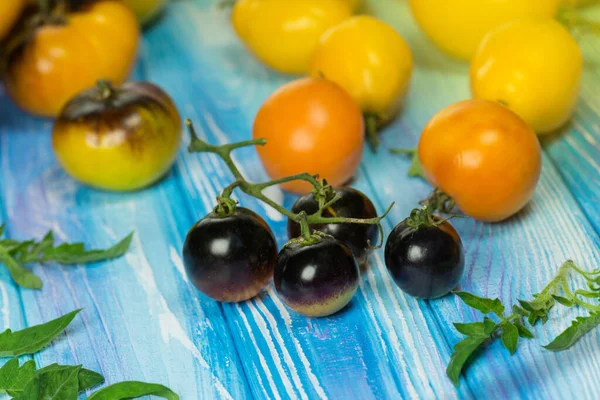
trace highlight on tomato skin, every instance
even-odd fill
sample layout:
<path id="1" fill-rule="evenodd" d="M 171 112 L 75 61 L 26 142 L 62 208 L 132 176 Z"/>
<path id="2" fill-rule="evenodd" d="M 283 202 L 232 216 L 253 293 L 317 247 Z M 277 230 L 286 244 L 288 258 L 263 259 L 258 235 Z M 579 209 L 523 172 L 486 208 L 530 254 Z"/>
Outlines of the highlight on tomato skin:
<path id="1" fill-rule="evenodd" d="M 277 257 L 277 248 L 274 236 L 266 222 L 257 214 L 247 208 L 236 207 L 235 212 L 228 216 L 219 216 L 213 212 L 195 224 L 187 234 L 183 249 L 183 259 L 186 272 L 190 280 L 201 292 L 215 300 L 226 302 L 239 302 L 255 297 L 271 281 Z"/>
<path id="2" fill-rule="evenodd" d="M 349 303 L 357 290 L 360 274 L 359 267 L 350 250 L 346 245 L 332 237 L 324 237 L 315 243 L 309 244 L 304 243 L 300 240 L 291 241 L 281 250 L 278 256 L 274 274 L 274 283 L 278 295 L 288 307 L 303 315 L 311 317 L 321 317 L 331 315 L 339 311 Z"/>
<path id="3" fill-rule="evenodd" d="M 139 25 L 133 12 L 120 1 L 98 0 L 85 5 L 79 10 L 72 12 L 56 12 L 51 22 L 44 23 L 23 38 L 28 38 L 6 56 L 7 61 L 6 70 L 2 77 L 8 95 L 20 108 L 29 113 L 41 116 L 55 117 L 69 100 L 78 93 L 92 86 L 99 79 L 107 79 L 118 85 L 126 81 L 135 63 L 140 34 Z"/>
<path id="4" fill-rule="evenodd" d="M 347 245 L 351 250 L 361 268 L 367 265 L 370 245 L 375 245 L 379 238 L 379 231 L 377 225 L 351 224 L 345 223 L 343 224 L 321 224 L 311 225 L 311 229 L 331 235 Z M 348 187 L 335 190 L 333 194 L 341 198 L 323 212 L 323 217 L 340 217 L 368 219 L 377 217 L 377 213 L 373 204 L 369 198 L 358 190 Z M 319 205 L 312 193 L 299 197 L 290 210 L 296 214 L 304 211 L 308 216 L 319 210 Z M 300 238 L 301 232 L 300 224 L 288 219 L 287 225 L 288 239 Z"/>
<path id="5" fill-rule="evenodd" d="M 418 154 L 424 174 L 429 182 L 452 198 L 459 209 L 472 218 L 489 222 L 498 222 L 506 219 L 520 211 L 529 201 L 533 195 L 541 173 L 542 163 L 541 149 L 537 136 L 531 127 L 511 110 L 497 102 L 482 100 L 465 100 L 451 105 L 438 112 L 424 127 L 418 146 Z"/>
<path id="6" fill-rule="evenodd" d="M 146 82 L 128 82 L 118 89 L 105 82 L 84 91 L 68 102 L 55 122 L 52 137 L 53 148 L 57 159 L 66 172 L 76 179 L 88 185 L 106 190 L 125 191 L 136 190 L 147 186 L 157 181 L 169 170 L 176 157 L 182 138 L 180 117 L 175 105 L 168 95 L 157 86 Z"/>

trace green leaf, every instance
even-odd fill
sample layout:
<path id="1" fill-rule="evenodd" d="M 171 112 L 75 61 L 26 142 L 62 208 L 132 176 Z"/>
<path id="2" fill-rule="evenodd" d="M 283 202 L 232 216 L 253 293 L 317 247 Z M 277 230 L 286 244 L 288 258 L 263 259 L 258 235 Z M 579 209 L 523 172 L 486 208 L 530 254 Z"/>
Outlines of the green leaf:
<path id="1" fill-rule="evenodd" d="M 58 366 L 51 368 L 38 370 L 32 379 L 26 385 L 21 393 L 14 397 L 14 400 L 37 400 L 41 399 L 48 400 L 77 400 L 79 391 L 79 383 L 78 376 L 82 366 Z"/>
<path id="2" fill-rule="evenodd" d="M 452 355 L 446 370 L 447 375 L 457 387 L 458 385 L 461 372 L 466 362 L 473 354 L 484 342 L 489 336 L 470 336 L 457 343 L 454 347 L 454 352 Z"/>
<path id="3" fill-rule="evenodd" d="M 514 322 L 513 324 L 517 327 L 518 331 L 520 337 L 529 339 L 534 338 L 534 336 L 532 332 L 528 329 L 520 322 Z"/>
<path id="4" fill-rule="evenodd" d="M 79 392 L 81 392 L 98 385 L 104 382 L 104 377 L 100 374 L 96 372 L 87 369 L 81 368 L 78 374 L 78 382 Z M 65 366 L 55 363 L 38 370 L 38 374 L 62 369 L 70 366 Z"/>
<path id="5" fill-rule="evenodd" d="M 556 295 L 552 295 L 553 298 L 559 303 L 563 305 L 568 307 L 572 307 L 574 305 L 573 301 L 570 300 L 564 297 Z"/>
<path id="6" fill-rule="evenodd" d="M 529 314 L 529 312 L 521 307 L 518 306 L 514 304 L 512 309 L 514 314 L 522 316 L 528 316 Z"/>
<path id="7" fill-rule="evenodd" d="M 454 323 L 455 328 L 461 333 L 468 336 L 480 336 L 485 334 L 483 322 L 476 322 L 472 323 Z"/>
<path id="8" fill-rule="evenodd" d="M 486 336 L 489 336 L 493 332 L 497 325 L 494 321 L 487 317 L 484 317 L 484 323 L 483 321 L 484 327 L 484 332 Z"/>
<path id="9" fill-rule="evenodd" d="M 17 358 L 13 358 L 3 365 L 0 369 L 0 392 L 6 392 L 13 395 L 14 391 L 19 391 L 32 379 L 35 372 L 36 366 L 35 362 L 32 360 L 26 362 L 21 366 L 19 368 L 19 361 Z"/>
<path id="10" fill-rule="evenodd" d="M 550 343 L 544 347 L 548 350 L 555 351 L 561 351 L 567 349 L 577 342 L 580 338 L 600 324 L 600 312 L 596 312 L 586 317 L 577 317 L 572 323 L 570 327 L 569 327 L 558 336 Z"/>
<path id="11" fill-rule="evenodd" d="M 509 351 L 512 356 L 515 353 L 517 348 L 519 336 L 519 332 L 516 326 L 509 322 L 502 325 L 502 334 L 501 339 L 503 344 Z"/>
<path id="12" fill-rule="evenodd" d="M 87 398 L 90 400 L 111 400 L 132 399 L 150 395 L 161 397 L 170 400 L 179 400 L 179 396 L 168 388 L 158 384 L 147 383 L 134 381 L 125 381 L 108 386 L 97 391 Z"/>
<path id="13" fill-rule="evenodd" d="M 498 298 L 495 299 L 483 298 L 467 292 L 453 292 L 464 302 L 469 306 L 478 310 L 485 314 L 492 313 L 502 316 L 504 311 L 504 307 Z"/>
<path id="14" fill-rule="evenodd" d="M 0 334 L 0 357 L 16 357 L 25 354 L 31 354 L 37 352 L 51 341 L 67 327 L 73 319 L 81 310 L 79 309 L 64 315 L 51 321 L 15 332 L 13 332 L 9 329 Z"/>
<path id="15" fill-rule="evenodd" d="M 8 269 L 10 273 L 13 280 L 19 285 L 25 288 L 36 289 L 42 289 L 42 283 L 41 279 L 34 274 L 22 267 L 8 252 L 4 247 L 0 247 L 0 263 L 3 263 Z"/>
<path id="16" fill-rule="evenodd" d="M 533 306 L 531 302 L 526 301 L 522 300 L 518 300 L 522 308 L 529 312 L 534 312 L 536 311 Z"/>
<path id="17" fill-rule="evenodd" d="M 84 264 L 107 260 L 117 258 L 123 255 L 129 248 L 133 238 L 134 232 L 112 247 L 106 250 L 86 250 L 83 243 L 63 244 L 57 247 L 49 247 L 44 250 L 40 261 L 55 261 L 64 264 Z"/>
<path id="18" fill-rule="evenodd" d="M 600 292 L 592 292 L 584 290 L 577 290 L 576 292 L 575 290 L 575 295 L 579 295 L 583 296 L 587 298 L 600 298 Z"/>

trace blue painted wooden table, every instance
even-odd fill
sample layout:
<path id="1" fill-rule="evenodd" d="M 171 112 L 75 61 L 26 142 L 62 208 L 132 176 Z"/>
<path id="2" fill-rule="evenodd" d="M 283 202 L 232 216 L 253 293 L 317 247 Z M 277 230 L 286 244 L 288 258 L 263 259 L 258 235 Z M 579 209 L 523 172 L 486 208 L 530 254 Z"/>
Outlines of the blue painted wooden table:
<path id="1" fill-rule="evenodd" d="M 41 366 L 54 362 L 80 363 L 105 375 L 109 383 L 133 378 L 167 384 L 185 399 L 392 398 L 461 398 L 600 399 L 600 330 L 594 330 L 568 351 L 553 354 L 540 347 L 568 325 L 575 311 L 555 312 L 546 327 L 536 326 L 537 341 L 524 341 L 513 358 L 495 342 L 470 367 L 456 390 L 444 374 L 453 346 L 461 337 L 450 324 L 456 321 L 473 321 L 482 317 L 451 296 L 432 301 L 420 301 L 404 295 L 387 276 L 381 251 L 374 252 L 355 298 L 346 310 L 329 318 L 309 319 L 287 310 L 271 288 L 258 298 L 239 304 L 220 304 L 200 295 L 186 278 L 179 253 L 188 228 L 213 207 L 216 195 L 232 178 L 215 156 L 181 153 L 169 177 L 151 188 L 131 195 L 93 191 L 71 180 L 58 166 L 50 146 L 51 121 L 33 118 L 16 109 L 4 94 L 0 94 L 0 220 L 6 221 L 10 237 L 17 238 L 39 237 L 52 228 L 60 240 L 83 240 L 96 247 L 107 246 L 133 229 L 137 231 L 131 251 L 122 259 L 90 267 L 36 266 L 35 271 L 46 283 L 42 292 L 16 288 L 5 269 L 0 269 L 0 328 L 19 328 L 48 320 L 82 306 L 84 312 L 55 343 L 34 357 Z M 490 225 L 463 218 L 455 221 L 466 248 L 466 269 L 461 288 L 483 295 L 500 297 L 508 305 L 541 289 L 565 259 L 572 258 L 585 268 L 600 266 L 600 65 L 592 61 L 587 63 L 581 98 L 574 121 L 561 135 L 545 141 L 542 178 L 533 200 L 524 212 L 505 223 Z M 249 138 L 253 117 L 264 99 L 289 78 L 269 71 L 245 52 L 228 23 L 228 13 L 205 1 L 172 3 L 163 19 L 146 32 L 134 78 L 153 81 L 171 93 L 183 115 L 192 118 L 202 137 L 215 144 Z M 417 60 L 411 88 L 403 115 L 382 133 L 383 148 L 415 146 L 423 125 L 439 108 L 469 96 L 467 66 L 449 61 L 429 44 L 413 24 L 406 5 L 396 0 L 372 0 L 373 12 L 393 24 L 410 42 Z M 404 176 L 410 161 L 381 151 L 376 155 L 366 151 L 354 186 L 371 196 L 380 212 L 393 200 L 397 204 L 384 223 L 387 233 L 430 189 L 426 183 Z M 280 245 L 286 241 L 285 222 L 275 211 L 243 196 L 239 199 L 269 220 Z M 242 170 L 252 181 L 266 178 L 253 148 L 235 153 Z M 274 188 L 268 195 L 289 207 L 295 198 Z M 587 60 L 600 59 L 597 46 L 583 43 Z"/>

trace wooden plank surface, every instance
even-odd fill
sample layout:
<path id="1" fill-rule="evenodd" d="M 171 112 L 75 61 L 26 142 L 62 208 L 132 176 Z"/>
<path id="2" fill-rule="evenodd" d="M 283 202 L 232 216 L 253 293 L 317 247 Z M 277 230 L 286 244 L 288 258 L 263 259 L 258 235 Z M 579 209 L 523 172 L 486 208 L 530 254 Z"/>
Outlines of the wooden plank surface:
<path id="1" fill-rule="evenodd" d="M 539 347 L 568 323 L 572 313 L 557 313 L 546 328 L 536 328 L 540 341 L 523 343 L 513 358 L 496 343 L 472 365 L 457 391 L 444 374 L 452 346 L 460 339 L 451 322 L 481 318 L 451 297 L 433 301 L 418 301 L 403 294 L 388 278 L 381 250 L 372 255 L 370 268 L 363 276 L 358 294 L 346 311 L 325 319 L 308 319 L 287 310 L 271 289 L 253 301 L 234 305 L 216 303 L 198 293 L 185 277 L 179 252 L 188 227 L 213 207 L 215 196 L 232 178 L 214 156 L 186 154 L 184 145 L 172 173 L 156 186 L 134 194 L 115 194 L 91 190 L 72 181 L 57 165 L 50 144 L 51 122 L 26 116 L 0 94 L 0 214 L 13 238 L 39 237 L 52 228 L 61 240 L 83 240 L 96 247 L 106 246 L 135 228 L 137 237 L 129 254 L 120 260 L 87 267 L 35 266 L 46 286 L 40 293 L 16 288 L 3 268 L 0 272 L 0 328 L 18 328 L 44 321 L 82 306 L 85 310 L 64 336 L 36 357 L 38 363 L 77 362 L 103 373 L 109 382 L 139 378 L 169 385 L 185 399 L 211 398 L 476 398 L 568 398 L 597 399 L 600 392 L 599 331 L 592 332 L 568 352 L 554 354 Z M 468 266 L 461 286 L 476 293 L 499 297 L 509 304 L 542 288 L 566 257 L 590 268 L 600 265 L 600 215 L 597 207 L 600 190 L 600 106 L 596 95 L 600 80 L 593 69 L 586 71 L 586 84 L 576 119 L 567 133 L 547 144 L 542 181 L 527 211 L 498 226 L 457 219 L 456 224 L 465 244 Z M 191 117 L 202 136 L 213 143 L 248 139 L 254 115 L 266 97 L 289 78 L 271 72 L 247 54 L 229 27 L 228 15 L 209 1 L 173 3 L 159 23 L 146 32 L 135 77 L 155 82 L 171 93 L 183 116 Z M 393 0 L 372 1 L 374 12 L 394 25 L 411 42 L 417 65 L 404 114 L 382 134 L 383 147 L 416 145 L 421 127 L 441 107 L 469 96 L 466 67 L 443 58 L 417 31 L 404 4 Z M 393 200 L 398 204 L 385 222 L 386 234 L 430 189 L 424 182 L 404 177 L 409 161 L 380 150 L 376 155 L 366 151 L 355 185 L 372 198 L 381 212 Z M 285 241 L 285 222 L 278 214 L 253 200 L 241 196 L 241 202 L 268 219 L 281 246 Z M 253 148 L 235 153 L 245 175 L 255 181 L 266 179 Z M 269 195 L 289 207 L 295 198 L 275 189 Z"/>

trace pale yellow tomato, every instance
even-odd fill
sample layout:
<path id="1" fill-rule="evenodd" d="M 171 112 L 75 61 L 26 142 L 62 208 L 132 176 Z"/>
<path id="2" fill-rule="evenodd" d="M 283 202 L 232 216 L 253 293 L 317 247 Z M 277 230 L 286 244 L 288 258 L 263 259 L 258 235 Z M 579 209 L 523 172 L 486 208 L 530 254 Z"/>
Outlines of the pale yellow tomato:
<path id="1" fill-rule="evenodd" d="M 470 73 L 472 94 L 474 98 L 500 101 L 519 115 L 539 134 L 552 132 L 567 122 L 570 118 L 577 101 L 582 73 L 582 55 L 578 45 L 567 29 L 553 19 L 522 19 L 507 24 L 491 32 L 485 37 L 472 61 Z"/>
<path id="2" fill-rule="evenodd" d="M 420 26 L 430 39 L 443 51 L 456 58 L 468 61 L 474 53 L 483 37 L 486 33 L 504 23 L 523 17 L 553 17 L 556 13 L 561 0 L 410 0 L 410 5 L 414 16 Z"/>
<path id="3" fill-rule="evenodd" d="M 232 12 L 232 22 L 238 35 L 253 54 L 268 66 L 280 72 L 294 74 L 306 73 L 312 55 L 321 35 L 329 28 L 338 24 L 351 16 L 352 11 L 348 0 L 240 0 L 235 3 Z"/>
<path id="4" fill-rule="evenodd" d="M 397 112 L 407 91 L 413 67 L 413 61 L 410 48 L 404 40 L 392 27 L 380 20 L 370 16 L 355 16 L 332 28 L 323 35 L 313 56 L 309 74 L 315 77 L 322 76 L 338 84 L 352 96 L 365 114 L 375 114 L 385 121 L 392 118 Z"/>

